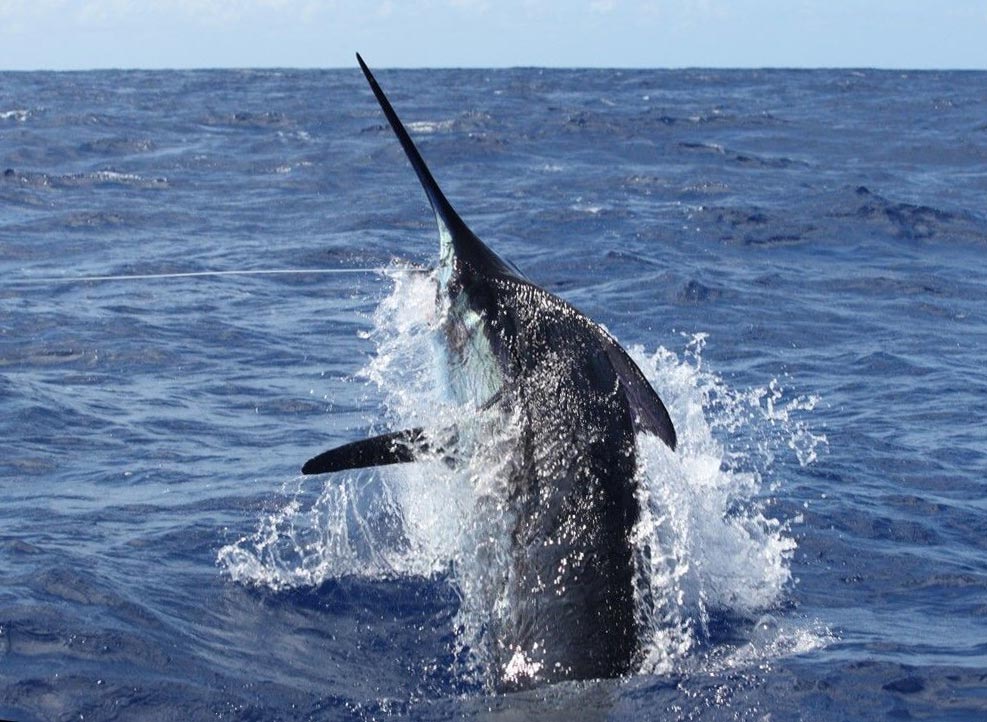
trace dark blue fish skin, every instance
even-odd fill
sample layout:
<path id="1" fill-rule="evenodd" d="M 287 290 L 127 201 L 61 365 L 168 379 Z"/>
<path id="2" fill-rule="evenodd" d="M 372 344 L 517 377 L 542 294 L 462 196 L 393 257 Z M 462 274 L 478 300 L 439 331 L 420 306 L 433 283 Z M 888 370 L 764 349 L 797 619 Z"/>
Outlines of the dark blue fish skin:
<path id="1" fill-rule="evenodd" d="M 508 617 L 497 619 L 491 632 L 498 689 L 511 690 L 564 680 L 614 677 L 630 672 L 637 651 L 631 531 L 640 514 L 635 492 L 635 431 L 655 432 L 674 450 L 676 438 L 667 410 L 634 363 L 606 332 L 566 302 L 530 282 L 482 242 L 452 208 L 365 62 L 357 56 L 365 76 L 418 176 L 436 215 L 440 237 L 440 308 L 445 310 L 444 328 L 451 376 L 496 363 L 501 387 L 493 389 L 507 417 L 521 425 L 507 492 L 516 524 L 512 536 L 512 566 L 507 579 Z M 481 352 L 469 337 L 477 332 L 486 336 Z M 489 351 L 494 358 L 474 361 L 467 356 Z M 481 407 L 487 399 L 471 399 Z"/>
<path id="2" fill-rule="evenodd" d="M 499 685 L 503 689 L 519 689 L 538 683 L 620 676 L 630 671 L 637 649 L 633 588 L 634 567 L 630 535 L 639 515 L 634 479 L 636 471 L 634 414 L 595 325 L 559 299 L 535 287 L 509 278 L 472 280 L 483 292 L 469 293 L 474 310 L 489 320 L 491 344 L 503 361 L 507 404 L 520 411 L 519 461 L 510 479 L 516 523 L 512 542 L 513 567 L 509 582 L 510 619 L 494 633 Z M 520 651 L 525 662 L 520 671 L 513 670 L 511 662 Z"/>

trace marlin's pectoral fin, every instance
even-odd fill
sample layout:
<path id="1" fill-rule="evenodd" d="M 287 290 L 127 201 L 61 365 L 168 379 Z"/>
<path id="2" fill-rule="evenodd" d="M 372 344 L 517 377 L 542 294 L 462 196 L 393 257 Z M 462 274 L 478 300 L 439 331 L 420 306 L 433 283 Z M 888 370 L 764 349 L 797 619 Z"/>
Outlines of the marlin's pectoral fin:
<path id="1" fill-rule="evenodd" d="M 665 405 L 639 368 L 619 344 L 606 334 L 606 351 L 634 412 L 636 429 L 659 437 L 670 449 L 675 450 L 677 441 L 676 432 Z"/>
<path id="2" fill-rule="evenodd" d="M 302 468 L 302 473 L 307 475 L 325 473 L 360 468 L 410 462 L 415 460 L 416 453 L 426 449 L 427 445 L 423 428 L 414 428 L 373 437 L 364 440 L 348 443 L 325 452 L 307 461 Z"/>

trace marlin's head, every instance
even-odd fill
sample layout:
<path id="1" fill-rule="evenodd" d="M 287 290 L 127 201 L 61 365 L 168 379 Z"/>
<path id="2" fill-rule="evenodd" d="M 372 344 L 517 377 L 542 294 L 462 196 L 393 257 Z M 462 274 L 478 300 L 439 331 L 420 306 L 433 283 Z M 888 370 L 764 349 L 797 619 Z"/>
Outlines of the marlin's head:
<path id="1" fill-rule="evenodd" d="M 439 281 L 446 286 L 458 273 L 469 272 L 485 275 L 502 275 L 519 276 L 517 269 L 502 259 L 481 241 L 466 224 L 451 205 L 438 185 L 410 136 L 371 72 L 358 53 L 357 60 L 392 129 L 399 140 L 425 192 L 435 215 L 438 229 L 440 246 L 439 257 Z"/>

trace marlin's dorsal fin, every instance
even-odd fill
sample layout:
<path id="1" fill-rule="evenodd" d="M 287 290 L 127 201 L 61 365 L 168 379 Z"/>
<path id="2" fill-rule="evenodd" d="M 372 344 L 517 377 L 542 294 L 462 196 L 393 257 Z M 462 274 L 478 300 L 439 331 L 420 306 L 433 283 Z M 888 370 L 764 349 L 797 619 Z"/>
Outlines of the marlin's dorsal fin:
<path id="1" fill-rule="evenodd" d="M 440 238 L 440 261 L 451 265 L 453 258 L 466 262 L 479 272 L 518 275 L 518 271 L 494 253 L 471 231 L 449 202 L 435 180 L 417 148 L 362 57 L 357 53 L 356 58 L 378 102 L 409 160 L 428 198 L 436 217 Z"/>

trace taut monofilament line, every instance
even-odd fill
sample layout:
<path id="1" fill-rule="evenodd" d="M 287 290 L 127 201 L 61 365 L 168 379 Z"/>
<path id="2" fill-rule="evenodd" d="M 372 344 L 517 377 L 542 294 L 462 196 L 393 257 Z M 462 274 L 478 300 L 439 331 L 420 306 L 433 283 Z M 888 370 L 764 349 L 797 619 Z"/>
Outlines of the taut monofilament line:
<path id="1" fill-rule="evenodd" d="M 406 272 L 427 272 L 426 269 L 398 269 L 387 267 L 372 267 L 370 268 L 321 269 L 268 269 L 201 271 L 165 273 L 80 276 L 55 276 L 15 279 L 9 282 L 13 285 L 26 285 L 71 283 L 174 279 L 237 276 L 314 275 L 377 274 L 384 275 L 395 270 Z"/>

